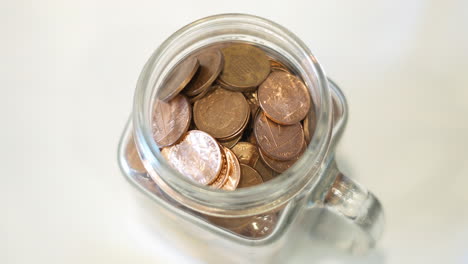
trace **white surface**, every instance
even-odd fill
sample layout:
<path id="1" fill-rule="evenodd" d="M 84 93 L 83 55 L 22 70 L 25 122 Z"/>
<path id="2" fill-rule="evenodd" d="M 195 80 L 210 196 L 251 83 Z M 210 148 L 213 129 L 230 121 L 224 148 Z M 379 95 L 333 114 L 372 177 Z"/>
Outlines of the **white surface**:
<path id="1" fill-rule="evenodd" d="M 350 258 L 312 249 L 304 244 L 295 254 L 292 263 L 340 263 L 348 259 L 355 263 L 468 263 L 468 257 L 468 139 L 468 1 L 303 1 L 294 4 L 286 1 L 154 1 L 3 1 L 0 5 L 0 44 L 1 118 L 3 125 L 0 150 L 2 177 L 0 200 L 2 211 L 0 219 L 0 263 L 191 263 L 191 259 L 145 231 L 135 213 L 138 206 L 119 171 L 116 160 L 117 143 L 131 107 L 133 90 L 142 66 L 158 44 L 180 27 L 198 18 L 222 12 L 244 12 L 267 17 L 289 28 L 307 43 L 322 63 L 327 73 L 340 84 L 348 99 L 350 108 L 349 124 L 339 147 L 338 156 L 342 169 L 377 194 L 386 209 L 387 227 L 383 238 L 376 251 L 363 258 Z"/>

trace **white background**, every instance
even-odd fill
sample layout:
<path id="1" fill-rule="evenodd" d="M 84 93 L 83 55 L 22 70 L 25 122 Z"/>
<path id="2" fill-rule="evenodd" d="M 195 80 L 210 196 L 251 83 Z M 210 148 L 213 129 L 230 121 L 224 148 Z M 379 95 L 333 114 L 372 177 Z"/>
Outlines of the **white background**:
<path id="1" fill-rule="evenodd" d="M 228 12 L 244 12 L 269 18 L 289 28 L 308 44 L 327 72 L 344 90 L 350 106 L 350 119 L 338 152 L 339 164 L 347 174 L 363 183 L 379 197 L 385 207 L 387 224 L 384 236 L 377 249 L 365 258 L 350 257 L 331 251 L 325 254 L 303 244 L 295 253 L 291 263 L 339 263 L 349 260 L 353 263 L 468 263 L 468 30 L 468 1 L 276 1 L 117 1 L 4 1 L 0 1 L 0 114 L 2 125 L 0 136 L 1 177 L 0 192 L 0 263 L 191 263 L 197 261 L 147 233 L 136 213 L 138 206 L 118 168 L 116 160 L 117 143 L 131 109 L 133 90 L 142 66 L 155 48 L 174 31 L 193 20 L 212 14 Z"/>

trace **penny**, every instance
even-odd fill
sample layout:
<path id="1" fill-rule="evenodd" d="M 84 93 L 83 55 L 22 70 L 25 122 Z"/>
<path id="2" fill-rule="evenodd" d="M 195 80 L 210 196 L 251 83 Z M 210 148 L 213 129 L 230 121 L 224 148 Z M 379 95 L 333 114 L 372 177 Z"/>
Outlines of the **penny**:
<path id="1" fill-rule="evenodd" d="M 263 181 L 261 177 L 257 171 L 251 167 L 247 165 L 241 163 L 240 165 L 241 169 L 241 176 L 238 188 L 243 188 L 250 187 L 263 183 Z"/>
<path id="2" fill-rule="evenodd" d="M 264 163 L 262 159 L 259 159 L 254 168 L 259 173 L 263 180 L 263 182 L 266 182 L 272 179 L 277 176 L 278 173 L 276 172 Z"/>
<path id="3" fill-rule="evenodd" d="M 287 67 L 282 63 L 274 59 L 270 58 L 269 58 L 271 70 L 274 71 L 281 71 L 289 73 L 291 73 Z"/>
<path id="4" fill-rule="evenodd" d="M 304 144 L 302 148 L 301 152 L 298 156 L 291 160 L 282 161 L 271 159 L 260 150 L 260 156 L 264 163 L 269 167 L 275 171 L 279 173 L 281 173 L 285 171 L 295 164 L 297 160 L 299 160 L 302 155 L 305 151 L 308 145 Z"/>
<path id="5" fill-rule="evenodd" d="M 222 147 L 220 148 L 222 155 L 222 164 L 223 164 L 220 172 L 218 176 L 210 185 L 210 187 L 216 188 L 218 189 L 220 188 L 227 182 L 228 178 L 228 172 L 230 164 L 228 163 L 224 147 Z"/>
<path id="6" fill-rule="evenodd" d="M 219 77 L 220 81 L 236 91 L 246 92 L 255 90 L 255 88 L 263 82 L 270 72 L 270 64 L 264 51 L 254 46 L 246 44 L 234 44 L 221 50 L 225 61 L 223 70 Z"/>
<path id="7" fill-rule="evenodd" d="M 225 147 L 230 148 L 234 147 L 239 141 L 241 139 L 242 135 L 238 135 L 238 136 L 234 138 L 227 141 L 219 141 L 219 143 Z"/>
<path id="8" fill-rule="evenodd" d="M 184 96 L 180 94 L 168 102 L 164 102 L 156 99 L 154 110 L 152 126 L 153 137 L 157 144 L 160 148 L 172 145 L 178 141 L 187 131 L 190 125 L 192 112 L 188 99 Z"/>
<path id="9" fill-rule="evenodd" d="M 262 83 L 258 89 L 258 97 L 260 106 L 268 117 L 277 123 L 285 125 L 291 125 L 303 120 L 309 111 L 311 104 L 311 100 L 307 89 L 303 82 L 300 79 L 293 75 L 282 71 L 275 71 L 270 74 L 266 80 Z"/>
<path id="10" fill-rule="evenodd" d="M 197 58 L 199 62 L 199 69 L 185 88 L 184 93 L 189 96 L 194 96 L 198 94 L 209 88 L 221 72 L 224 62 L 223 56 L 220 50 L 216 49 L 204 49 L 192 55 Z"/>
<path id="11" fill-rule="evenodd" d="M 292 125 L 285 126 L 276 123 L 267 118 L 263 111 L 256 116 L 254 127 L 254 132 L 259 146 L 264 153 L 270 157 L 279 160 L 290 160 L 298 156 L 301 152 L 304 141 L 304 136 L 302 127 L 299 122 Z"/>
<path id="12" fill-rule="evenodd" d="M 251 112 L 251 117 L 254 118 L 256 113 L 259 108 L 258 98 L 257 95 L 257 91 L 250 93 L 244 93 L 245 96 L 249 105 Z"/>
<path id="13" fill-rule="evenodd" d="M 254 168 L 259 158 L 259 153 L 258 148 L 254 145 L 248 142 L 238 142 L 232 149 L 232 150 L 238 159 L 240 163 L 242 163 L 250 166 Z"/>
<path id="14" fill-rule="evenodd" d="M 201 130 L 206 132 L 212 136 L 219 139 L 226 139 L 240 131 L 244 125 L 250 113 L 249 107 L 247 101 L 241 93 L 229 91 L 221 88 L 217 88 L 212 92 L 201 99 L 195 102 L 193 111 L 195 124 Z"/>
<path id="15" fill-rule="evenodd" d="M 268 214 L 264 215 L 259 215 L 251 217 L 245 224 L 240 227 L 233 229 L 238 233 L 247 237 L 251 237 L 255 238 L 260 237 L 264 237 L 272 232 L 277 222 L 277 218 L 276 214 Z"/>
<path id="16" fill-rule="evenodd" d="M 242 137 L 244 131 L 249 123 L 250 117 L 249 113 L 246 118 L 244 124 L 242 125 L 240 129 L 230 136 L 223 138 L 219 138 L 220 141 L 225 142 L 230 141 L 234 139 Z"/>
<path id="17" fill-rule="evenodd" d="M 199 67 L 199 61 L 194 57 L 190 57 L 178 64 L 172 71 L 169 75 L 164 84 L 162 89 L 158 95 L 160 100 L 167 102 L 179 94 L 190 81 L 197 71 Z"/>
<path id="18" fill-rule="evenodd" d="M 228 165 L 227 180 L 223 186 L 221 187 L 223 190 L 232 191 L 236 189 L 240 181 L 241 175 L 241 169 L 240 164 L 234 153 L 229 149 L 228 148 L 224 148 L 224 150 L 226 154 L 226 158 Z"/>
<path id="19" fill-rule="evenodd" d="M 193 97 L 192 97 L 189 99 L 190 103 L 193 103 L 199 100 L 204 97 L 219 86 L 211 86 L 207 88 L 197 95 Z"/>
<path id="20" fill-rule="evenodd" d="M 179 143 L 162 149 L 161 153 L 171 166 L 185 176 L 200 184 L 207 185 L 213 182 L 218 176 L 221 170 L 223 163 L 223 157 L 219 146 L 215 139 L 205 132 L 197 130 L 191 130 L 186 135 Z"/>
<path id="21" fill-rule="evenodd" d="M 316 118 L 315 114 L 308 114 L 304 120 L 303 121 L 304 137 L 307 144 L 309 144 L 312 138 L 313 134 L 315 130 L 316 122 Z"/>
<path id="22" fill-rule="evenodd" d="M 145 173 L 147 171 L 146 170 L 141 160 L 136 147 L 134 139 L 133 134 L 127 144 L 126 151 L 126 159 L 128 162 L 128 164 L 131 169 L 141 173 Z"/>

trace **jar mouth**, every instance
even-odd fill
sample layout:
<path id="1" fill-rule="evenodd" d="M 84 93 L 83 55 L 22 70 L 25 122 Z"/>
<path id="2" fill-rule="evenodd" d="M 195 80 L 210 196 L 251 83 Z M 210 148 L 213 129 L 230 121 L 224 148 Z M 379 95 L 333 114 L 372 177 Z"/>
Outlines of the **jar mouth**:
<path id="1" fill-rule="evenodd" d="M 319 63 L 302 41 L 285 28 L 267 19 L 245 14 L 221 14 L 200 19 L 182 28 L 166 39 L 152 55 L 141 72 L 134 95 L 133 118 L 135 142 L 146 169 L 156 183 L 180 203 L 194 210 L 207 214 L 221 216 L 245 216 L 270 211 L 284 204 L 307 187 L 311 188 L 318 182 L 323 161 L 328 151 L 332 128 L 332 104 L 327 79 Z M 268 48 L 280 54 L 294 66 L 308 88 L 313 98 L 317 123 L 313 136 L 306 151 L 296 164 L 282 174 L 263 184 L 230 192 L 215 189 L 205 186 L 198 185 L 172 168 L 163 158 L 157 145 L 152 136 L 151 122 L 152 118 L 153 101 L 164 80 L 175 65 L 195 50 L 214 43 L 227 41 L 246 42 Z"/>

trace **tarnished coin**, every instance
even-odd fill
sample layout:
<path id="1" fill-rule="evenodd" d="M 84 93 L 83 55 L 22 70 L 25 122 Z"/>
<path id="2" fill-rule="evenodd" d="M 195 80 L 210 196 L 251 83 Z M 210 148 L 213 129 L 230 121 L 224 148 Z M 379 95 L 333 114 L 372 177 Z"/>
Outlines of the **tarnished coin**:
<path id="1" fill-rule="evenodd" d="M 254 118 L 259 108 L 258 98 L 257 95 L 257 91 L 250 93 L 244 93 L 244 94 L 247 99 L 248 104 L 249 104 L 251 112 L 251 117 Z"/>
<path id="2" fill-rule="evenodd" d="M 242 135 L 242 134 L 234 138 L 226 141 L 219 141 L 219 143 L 225 147 L 230 148 L 234 147 L 239 141 L 241 139 Z"/>
<path id="3" fill-rule="evenodd" d="M 240 164 L 234 153 L 229 149 L 228 148 L 224 148 L 226 155 L 227 164 L 228 164 L 227 180 L 223 186 L 221 188 L 224 190 L 232 191 L 236 189 L 240 181 L 241 173 L 241 169 Z"/>
<path id="4" fill-rule="evenodd" d="M 152 127 L 153 137 L 157 144 L 160 148 L 172 145 L 176 143 L 187 131 L 190 125 L 192 113 L 191 107 L 188 100 L 185 96 L 179 94 L 174 98 L 168 102 L 164 102 L 160 100 L 156 100 L 154 108 Z"/>
<path id="5" fill-rule="evenodd" d="M 234 44 L 221 50 L 225 61 L 223 70 L 219 77 L 221 82 L 234 89 L 237 91 L 246 92 L 255 90 L 255 88 L 263 82 L 270 72 L 270 64 L 266 55 L 265 52 L 258 48 L 247 44 Z"/>
<path id="6" fill-rule="evenodd" d="M 193 57 L 189 57 L 177 65 L 172 71 L 169 75 L 164 84 L 161 90 L 158 95 L 158 98 L 163 101 L 167 102 L 179 94 L 179 93 L 190 81 L 197 71 L 199 66 L 199 62 L 197 58 Z"/>
<path id="7" fill-rule="evenodd" d="M 220 50 L 216 49 L 204 49 L 192 55 L 198 59 L 200 65 L 198 70 L 192 79 L 184 89 L 184 93 L 189 96 L 194 96 L 200 93 L 209 88 L 218 76 L 223 68 L 224 62 L 223 56 Z"/>
<path id="8" fill-rule="evenodd" d="M 256 116 L 254 127 L 254 132 L 259 146 L 264 153 L 270 157 L 279 160 L 290 160 L 296 158 L 301 152 L 304 141 L 304 136 L 302 127 L 299 122 L 289 126 L 280 125 L 267 118 L 265 114 L 262 112 Z"/>
<path id="9" fill-rule="evenodd" d="M 259 159 L 254 168 L 259 173 L 263 180 L 263 182 L 266 182 L 272 179 L 278 175 L 278 173 L 276 172 L 264 163 L 262 159 Z"/>
<path id="10" fill-rule="evenodd" d="M 207 185 L 213 182 L 218 176 L 221 170 L 223 163 L 223 157 L 219 146 L 215 139 L 205 132 L 197 130 L 191 130 L 186 135 L 179 143 L 169 147 L 163 148 L 161 152 L 163 156 L 174 169 L 178 170 L 183 175 L 200 184 Z"/>
<path id="11" fill-rule="evenodd" d="M 279 173 L 281 173 L 285 171 L 295 164 L 297 160 L 299 160 L 302 155 L 308 146 L 304 143 L 300 154 L 295 158 L 291 160 L 281 161 L 272 159 L 266 155 L 260 150 L 260 156 L 266 165 L 275 171 Z"/>
<path id="12" fill-rule="evenodd" d="M 201 99 L 195 102 L 193 111 L 194 113 L 194 120 L 197 128 L 208 133 L 216 138 L 226 140 L 241 130 L 249 116 L 250 112 L 247 101 L 241 93 L 229 91 L 221 88 L 218 88 Z"/>
<path id="13" fill-rule="evenodd" d="M 311 100 L 307 89 L 303 82 L 300 79 L 293 75 L 282 71 L 276 71 L 271 73 L 268 77 L 260 86 L 258 90 L 258 97 L 260 106 L 268 117 L 277 123 L 285 125 L 291 125 L 300 122 L 308 114 L 311 104 Z"/>
<path id="14" fill-rule="evenodd" d="M 224 149 L 226 149 L 224 147 L 220 147 L 220 148 L 222 155 L 222 167 L 220 172 L 218 176 L 210 185 L 210 187 L 216 188 L 218 189 L 220 188 L 227 182 L 228 178 L 229 165 L 230 165 L 227 160 L 226 154 Z"/>
<path id="15" fill-rule="evenodd" d="M 242 163 L 250 166 L 254 168 L 256 168 L 255 167 L 260 155 L 257 147 L 254 145 L 248 142 L 238 142 L 232 149 L 232 150 L 237 157 L 240 163 Z"/>
<path id="16" fill-rule="evenodd" d="M 251 167 L 247 165 L 241 163 L 240 165 L 241 169 L 241 176 L 238 188 L 244 188 L 254 186 L 263 183 L 263 181 L 261 177 L 257 171 Z"/>

